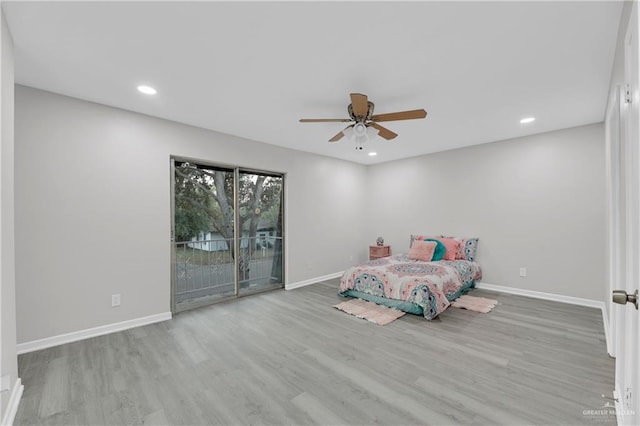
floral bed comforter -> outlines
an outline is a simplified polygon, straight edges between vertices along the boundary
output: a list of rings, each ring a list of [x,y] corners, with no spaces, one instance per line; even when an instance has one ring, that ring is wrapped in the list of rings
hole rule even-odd
[[[481,279],[482,273],[479,263],[465,260],[426,262],[409,259],[405,253],[393,256],[374,260],[350,268],[343,274],[340,284],[340,294],[346,296],[352,296],[364,298],[414,313],[422,313],[424,317],[430,320],[446,310],[450,303],[466,291],[474,286],[476,281]],[[412,308],[406,310],[407,305]]]

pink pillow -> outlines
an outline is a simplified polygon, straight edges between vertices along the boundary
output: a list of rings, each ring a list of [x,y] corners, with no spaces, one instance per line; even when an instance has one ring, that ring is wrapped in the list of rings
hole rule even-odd
[[[444,256],[444,260],[456,260],[458,251],[460,247],[461,243],[459,240],[447,238],[437,238],[445,245],[446,251]]]
[[[418,260],[428,262],[432,260],[433,256],[436,246],[436,242],[430,241],[425,241],[415,240],[412,245],[410,250],[408,254],[409,259]]]

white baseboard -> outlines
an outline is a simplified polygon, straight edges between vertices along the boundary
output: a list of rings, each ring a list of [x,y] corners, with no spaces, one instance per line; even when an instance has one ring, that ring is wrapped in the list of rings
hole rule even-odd
[[[17,344],[17,353],[22,354],[51,347],[112,333],[171,319],[172,315],[170,311],[165,313],[157,314],[120,322],[78,331],[45,338],[23,343]]]
[[[344,271],[331,274],[306,280],[288,284],[285,285],[285,290],[290,290],[302,287],[323,281],[336,278],[341,277]]]
[[[1,426],[12,426],[16,416],[18,408],[24,388],[24,384],[23,386],[20,378],[18,378],[13,388],[4,416],[3,415]]]
[[[576,305],[590,307],[600,309],[604,309],[604,303],[601,301],[580,298],[536,291],[517,288],[497,285],[480,282],[476,284],[476,288],[511,294],[524,296],[534,298],[547,300]]]

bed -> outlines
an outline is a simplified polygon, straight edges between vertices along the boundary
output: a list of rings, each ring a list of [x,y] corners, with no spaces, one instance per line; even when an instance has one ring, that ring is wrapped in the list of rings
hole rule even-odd
[[[415,260],[405,253],[369,261],[346,270],[341,279],[340,286],[340,295],[359,298],[414,314],[421,315],[431,321],[448,308],[451,302],[474,287],[476,282],[481,279],[482,273],[479,263],[474,260],[478,239],[474,238],[446,237],[442,236],[430,237],[412,234],[410,247],[414,247],[414,241],[444,241],[444,239],[456,239],[460,244],[449,248],[456,253],[449,253],[448,259],[432,261]]]

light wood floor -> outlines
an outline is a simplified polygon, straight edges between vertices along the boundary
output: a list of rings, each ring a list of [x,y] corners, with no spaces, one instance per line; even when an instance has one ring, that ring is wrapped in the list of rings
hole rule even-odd
[[[433,322],[409,314],[383,328],[336,310],[331,306],[343,300],[337,294],[337,279],[290,291],[281,290],[176,315],[173,320],[19,356],[19,372],[25,387],[15,424],[221,424],[225,425],[278,424],[302,425],[313,424],[489,424],[615,424],[615,416],[593,415],[609,402],[600,395],[612,393],[615,361],[607,356],[600,310],[477,290],[470,294],[496,298],[500,303],[489,315],[451,308]]]

